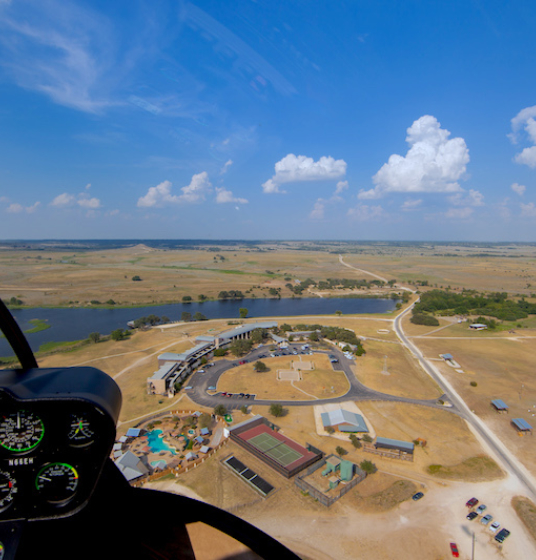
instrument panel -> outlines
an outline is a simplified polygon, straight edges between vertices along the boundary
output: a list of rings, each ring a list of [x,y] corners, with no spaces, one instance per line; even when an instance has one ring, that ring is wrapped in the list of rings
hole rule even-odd
[[[116,418],[99,394],[103,389],[103,376],[110,381],[108,376],[92,368],[77,368],[89,370],[93,381],[97,383],[94,394],[88,393],[87,388],[73,392],[72,379],[60,384],[65,390],[49,393],[46,382],[39,396],[34,395],[24,398],[24,383],[18,376],[16,385],[1,384],[3,372],[0,372],[0,520],[21,519],[33,520],[67,516],[77,511],[87,503],[99,478],[100,473],[114,443]],[[54,369],[52,385],[57,385],[65,375]],[[41,383],[46,372],[38,369]],[[62,372],[75,373],[70,369]]]

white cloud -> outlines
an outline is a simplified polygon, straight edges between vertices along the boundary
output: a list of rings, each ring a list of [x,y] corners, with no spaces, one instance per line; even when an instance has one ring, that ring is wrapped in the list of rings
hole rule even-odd
[[[324,217],[325,206],[325,202],[323,199],[319,198],[315,203],[313,209],[310,214],[309,217],[316,220],[323,219]]]
[[[523,129],[526,137],[532,146],[524,148],[520,153],[516,154],[514,159],[517,163],[526,165],[532,168],[536,168],[536,105],[522,110],[511,120],[512,132],[509,136],[513,143],[517,144],[521,136],[520,130]]]
[[[137,207],[162,207],[168,204],[193,203],[204,201],[206,194],[212,190],[212,186],[208,178],[207,172],[203,172],[198,174],[194,174],[189,185],[181,189],[183,194],[179,195],[174,195],[171,193],[172,183],[166,180],[154,187],[150,187],[146,195],[138,199]]]
[[[330,156],[322,156],[316,163],[312,158],[301,155],[289,154],[275,164],[275,174],[267,181],[262,186],[264,193],[277,193],[286,192],[279,189],[280,185],[287,183],[337,179],[345,175],[347,165],[344,160],[336,160]]]
[[[421,199],[417,199],[413,200],[406,200],[403,204],[401,208],[404,211],[410,211],[415,210],[422,205],[423,200]]]
[[[528,166],[532,168],[536,168],[536,145],[531,147],[525,148],[520,153],[515,156],[516,163],[523,164]]]
[[[54,199],[51,203],[52,206],[59,207],[65,207],[73,205],[76,199],[77,198],[73,195],[68,193],[62,193],[54,198]]]
[[[205,195],[212,190],[212,186],[208,178],[207,172],[203,172],[198,174],[194,174],[190,183],[188,186],[182,188],[183,194],[179,198],[179,202],[195,203],[200,202],[205,200]]]
[[[34,2],[30,6],[23,2],[3,3],[8,6],[0,19],[0,46],[3,52],[0,58],[0,63],[19,86],[45,94],[56,103],[83,111],[94,113],[111,104],[105,98],[102,85],[114,79],[110,72],[110,56],[113,52],[113,34],[109,21],[96,12],[72,3],[65,4],[53,0],[46,2]]]
[[[341,194],[341,193],[349,188],[348,181],[339,181],[336,186],[335,196],[337,196]]]
[[[449,139],[450,134],[449,130],[442,129],[440,124],[434,116],[426,115],[415,121],[407,131],[406,140],[410,147],[405,157],[395,154],[391,155],[388,160],[373,177],[375,187],[367,191],[361,191],[358,195],[358,199],[371,199],[378,198],[388,193],[452,193],[460,191],[461,187],[457,182],[465,172],[469,159],[469,154],[465,141],[461,138],[455,138]]]
[[[227,190],[223,188],[216,188],[216,194],[217,192],[216,201],[218,204],[231,203],[237,203],[244,204],[248,203],[248,200],[243,198],[238,197],[234,197],[232,191]]]
[[[223,166],[220,171],[221,176],[222,175],[226,173],[229,168],[233,163],[233,162],[230,158]]]
[[[362,204],[358,204],[357,206],[348,210],[347,215],[351,218],[355,220],[362,221],[367,221],[376,219],[384,217],[384,209],[380,206],[370,206]]]
[[[6,210],[7,212],[12,213],[20,213],[25,212],[30,214],[35,212],[40,205],[40,202],[35,202],[32,206],[26,207],[18,203],[14,203],[10,204]]]
[[[471,217],[474,211],[474,209],[470,207],[462,207],[458,208],[450,208],[445,214],[446,217],[450,219],[467,219]]]
[[[101,203],[100,200],[94,197],[93,198],[85,197],[81,197],[77,202],[78,205],[84,208],[89,209],[97,209],[101,207]]]
[[[531,202],[526,204],[521,203],[520,205],[521,211],[521,216],[526,217],[532,218],[536,218],[536,208],[535,203]]]
[[[461,192],[449,197],[449,201],[456,206],[483,206],[484,204],[483,200],[484,198],[483,194],[476,190],[470,189],[468,193],[465,192],[461,193]]]
[[[146,195],[138,199],[137,206],[140,207],[150,207],[163,206],[168,203],[172,203],[174,204],[179,202],[179,197],[176,195],[171,195],[171,190],[172,184],[170,181],[166,180],[154,187],[150,187]]]
[[[77,205],[86,209],[97,209],[101,207],[101,202],[98,198],[92,197],[92,198],[87,194],[88,186],[86,186],[86,192],[83,192],[76,195],[69,193],[62,193],[54,198],[50,205],[55,207],[62,208],[72,207]]]
[[[523,196],[526,190],[526,186],[518,184],[519,183],[513,183],[510,188],[517,194],[520,196]]]

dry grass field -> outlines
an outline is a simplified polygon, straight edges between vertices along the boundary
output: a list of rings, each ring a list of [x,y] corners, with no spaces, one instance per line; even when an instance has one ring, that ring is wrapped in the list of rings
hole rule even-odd
[[[218,391],[237,393],[243,392],[256,394],[259,399],[273,398],[275,400],[285,400],[289,399],[306,400],[313,398],[327,398],[345,395],[349,388],[349,383],[343,372],[333,370],[326,355],[316,354],[306,357],[314,363],[314,369],[301,371],[302,380],[296,381],[278,380],[277,375],[278,370],[291,370],[294,364],[299,368],[299,357],[289,356],[262,358],[269,371],[261,373],[254,372],[254,363],[249,363],[232,369],[222,375],[218,383]]]
[[[399,396],[422,399],[432,399],[441,396],[441,392],[433,380],[428,376],[411,355],[401,344],[382,342],[375,340],[368,340],[364,343],[366,350],[366,355],[357,358],[355,368],[357,379],[367,386],[378,391],[386,392]],[[383,373],[386,366],[387,374]]]
[[[197,250],[163,250],[139,245],[131,248],[73,253],[38,251],[0,251],[0,297],[7,299],[13,296],[19,297],[28,305],[86,305],[93,300],[104,303],[110,299],[121,305],[135,305],[180,302],[185,295],[197,301],[199,294],[215,299],[221,290],[241,290],[246,297],[270,297],[269,288],[280,288],[282,297],[291,297],[292,293],[284,286],[295,279],[304,280],[310,277],[317,280],[333,277],[356,278],[356,274],[342,266],[335,255],[320,251],[312,253],[301,251],[285,250],[257,252],[245,247],[221,251]],[[142,281],[132,282],[133,276],[139,276]],[[305,292],[304,296],[314,297],[311,293]],[[392,290],[385,288],[386,295]]]
[[[507,338],[503,336],[489,337],[480,340],[459,338],[446,340],[421,338],[414,340],[427,357],[449,352],[460,365],[464,373],[460,373],[441,362],[435,362],[442,373],[464,399],[470,408],[483,418],[502,441],[525,465],[532,473],[536,474],[536,450],[531,435],[519,437],[511,422],[512,418],[523,418],[536,428],[536,379],[533,374],[533,364],[536,347],[536,332],[524,329],[523,334],[534,338]],[[491,399],[501,398],[509,407],[509,414],[498,414],[491,406]],[[476,387],[471,386],[471,382],[477,383]]]
[[[342,251],[345,264],[404,283],[425,281],[430,286],[500,291],[530,295],[532,285],[536,285],[536,248],[531,246],[509,246],[488,248],[463,246],[440,246],[428,245],[399,247],[387,244],[373,244],[350,248],[344,244],[320,245],[310,244],[307,251],[298,250],[299,243],[281,243],[270,246],[245,246],[220,247],[216,244],[196,249],[166,250],[140,245],[113,250],[68,251],[0,249],[0,297],[7,299],[16,295],[28,305],[86,305],[93,300],[104,303],[110,299],[121,305],[155,304],[181,301],[183,296],[191,296],[195,302],[200,294],[214,299],[221,290],[240,290],[248,297],[270,297],[269,288],[279,289],[283,298],[293,295],[285,285],[293,280],[343,278],[374,280],[372,276],[350,269],[339,262],[338,251]],[[335,296],[350,292],[336,289],[321,292],[326,296]],[[141,276],[142,282],[132,282],[132,276]],[[314,290],[303,294],[310,297],[315,295]],[[386,287],[382,292],[387,294],[392,290]]]

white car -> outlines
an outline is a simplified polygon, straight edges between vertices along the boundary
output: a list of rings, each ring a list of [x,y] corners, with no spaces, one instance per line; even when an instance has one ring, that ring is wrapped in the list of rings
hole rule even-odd
[[[489,529],[492,533],[496,533],[500,526],[500,523],[496,521],[490,524]]]

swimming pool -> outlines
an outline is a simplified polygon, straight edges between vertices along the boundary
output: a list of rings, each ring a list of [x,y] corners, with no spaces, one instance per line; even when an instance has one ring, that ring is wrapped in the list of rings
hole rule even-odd
[[[147,444],[151,449],[152,453],[158,453],[162,451],[168,451],[175,455],[176,451],[172,448],[167,445],[161,436],[163,430],[153,430],[147,433]]]

